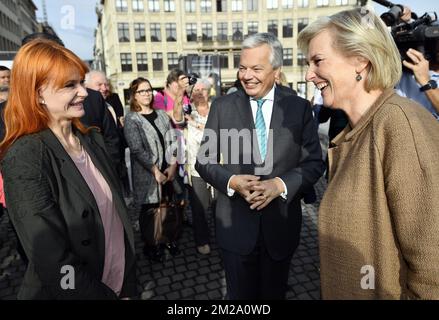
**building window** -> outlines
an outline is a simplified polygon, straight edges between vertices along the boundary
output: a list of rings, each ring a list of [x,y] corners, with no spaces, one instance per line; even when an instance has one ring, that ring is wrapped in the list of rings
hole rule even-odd
[[[234,12],[238,11],[242,11],[242,9],[243,5],[242,0],[232,0],[231,3],[231,10]]]
[[[127,23],[118,23],[118,32],[119,42],[128,42],[130,41],[129,36],[129,24]]]
[[[284,48],[283,51],[283,65],[286,66],[292,66],[293,64],[293,49],[291,48]]]
[[[318,7],[329,6],[329,0],[317,0],[316,6]]]
[[[307,98],[307,86],[306,82],[298,82],[297,85],[297,92],[298,96],[299,96],[305,99]]]
[[[201,12],[207,13],[205,12],[211,12],[212,10],[212,5],[211,0],[201,0],[200,3]]]
[[[137,70],[140,71],[148,71],[148,64],[147,57],[147,53],[138,53],[136,54],[137,66]]]
[[[247,10],[250,11],[257,11],[258,9],[258,0],[247,0]]]
[[[283,37],[285,38],[289,38],[293,37],[293,26],[292,19],[284,19],[283,22]]]
[[[217,40],[220,41],[226,41],[228,38],[228,26],[227,22],[221,22],[217,23]]]
[[[202,40],[205,41],[212,41],[212,24],[210,23],[202,23]]]
[[[188,42],[195,41],[197,41],[197,24],[195,23],[187,23],[186,26],[186,38]]]
[[[144,5],[143,0],[132,0],[132,10],[135,12],[143,12],[144,10]]]
[[[175,12],[175,4],[174,0],[164,0],[164,11],[167,12]]]
[[[119,12],[127,12],[128,10],[127,0],[116,0],[116,11]]]
[[[185,0],[185,11],[188,12],[195,12],[196,10],[196,1],[194,0]]]
[[[173,42],[177,41],[176,26],[176,24],[174,23],[167,23],[166,26],[166,40],[169,42]]]
[[[267,9],[277,9],[278,7],[278,0],[267,0]]]
[[[304,29],[308,24],[309,22],[308,18],[299,18],[298,21],[298,33]]]
[[[232,22],[232,39],[235,41],[242,41],[243,39],[243,22]]]
[[[348,5],[348,0],[336,0],[336,5],[340,6],[347,5]]]
[[[135,41],[138,42],[144,42],[146,41],[145,28],[145,24],[143,23],[134,23],[134,29]]]
[[[228,63],[228,54],[224,53],[226,54],[221,54],[219,55],[220,63],[220,68],[223,69],[228,69],[229,64]]]
[[[219,12],[227,12],[227,0],[217,0],[216,3],[216,11]]]
[[[240,65],[240,53],[235,52],[234,54],[233,52],[233,65],[235,69],[238,69]]]
[[[297,6],[300,8],[304,8],[309,6],[309,1],[307,0],[297,0],[298,2]]]
[[[151,42],[160,42],[161,40],[161,31],[160,24],[158,23],[151,23],[150,26],[151,38]]]
[[[305,66],[307,65],[305,55],[303,53],[299,52],[297,56],[297,65],[300,66]]]
[[[278,24],[277,20],[268,20],[267,32],[271,33],[276,36],[278,36]]]
[[[148,0],[148,8],[150,12],[158,12],[160,11],[159,0]]]
[[[258,22],[256,21],[250,21],[249,23],[248,21],[247,27],[248,31],[248,35],[252,35],[253,34],[258,33]]]
[[[125,72],[131,72],[132,70],[132,62],[131,53],[122,53],[120,54],[122,71]]]
[[[168,60],[168,70],[169,70],[173,69],[178,68],[178,54],[175,52],[170,52],[167,54]]]
[[[282,0],[282,7],[286,9],[293,8],[293,0]]]
[[[161,53],[152,53],[153,65],[153,70],[156,71],[162,71],[163,69],[163,54]]]

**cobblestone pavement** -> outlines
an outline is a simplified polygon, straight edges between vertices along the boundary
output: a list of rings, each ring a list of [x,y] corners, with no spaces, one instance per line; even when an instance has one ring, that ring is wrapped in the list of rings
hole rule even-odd
[[[222,299],[225,294],[225,279],[218,248],[212,235],[212,252],[205,256],[197,253],[193,239],[193,230],[189,225],[185,225],[179,243],[182,253],[178,256],[172,258],[167,252],[165,263],[150,262],[142,252],[142,242],[135,222],[136,217],[132,216],[135,231],[136,249],[138,261],[138,289],[140,299],[165,299],[169,300],[188,299]],[[294,255],[290,268],[290,273],[288,285],[287,299],[295,299],[302,300],[319,299],[319,265],[317,235],[317,203],[312,205],[303,205],[303,224],[300,244]],[[23,278],[25,268],[16,251],[16,238],[10,226],[8,217],[4,214],[0,220],[0,299],[5,300],[15,299]],[[325,183],[321,180],[316,186],[318,199],[320,199],[325,188]],[[213,226],[210,222],[212,232],[213,236]]]
[[[137,268],[139,299],[168,300],[192,299],[200,300],[223,299],[225,292],[225,282],[224,273],[218,249],[214,239],[212,219],[210,219],[212,248],[211,254],[205,256],[197,253],[193,237],[193,229],[188,225],[184,226],[181,238],[178,243],[182,252],[179,256],[171,257],[168,252],[164,263],[151,263],[142,252],[142,243],[138,229],[137,218],[134,214],[130,214],[134,225],[137,257]],[[319,203],[326,188],[326,183],[323,178],[315,185],[318,201],[313,204],[302,204],[303,214],[303,221],[300,245],[294,255],[291,263],[288,284],[287,299],[298,300],[315,300],[320,298],[318,241],[317,236],[317,215]],[[9,224],[9,218],[4,214],[0,219],[0,300],[8,300],[15,299],[23,278],[25,268],[16,251],[16,238]],[[324,135],[324,131],[319,131],[324,151],[327,144]]]

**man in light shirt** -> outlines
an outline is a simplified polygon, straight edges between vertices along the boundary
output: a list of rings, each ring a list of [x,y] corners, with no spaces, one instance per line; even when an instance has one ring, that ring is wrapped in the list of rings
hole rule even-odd
[[[302,216],[300,199],[302,192],[312,186],[323,173],[324,167],[318,135],[313,120],[311,106],[307,100],[286,93],[276,87],[275,81],[279,76],[283,59],[282,45],[274,35],[267,33],[258,33],[244,39],[240,59],[239,76],[243,89],[215,100],[211,106],[195,168],[203,179],[219,191],[216,209],[216,234],[224,265],[227,284],[228,299],[285,299],[289,267],[293,254],[299,243]]]

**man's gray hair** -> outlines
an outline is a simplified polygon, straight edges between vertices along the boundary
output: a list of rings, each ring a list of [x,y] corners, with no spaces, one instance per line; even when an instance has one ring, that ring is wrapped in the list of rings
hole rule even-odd
[[[85,82],[86,84],[90,83],[91,79],[92,78],[96,75],[101,75],[106,79],[108,80],[105,73],[99,70],[90,70],[85,76]]]
[[[283,61],[283,50],[282,45],[276,36],[270,33],[257,33],[252,35],[251,35],[244,40],[242,44],[242,49],[249,49],[258,47],[265,44],[269,46],[271,50],[270,62],[273,68],[276,69],[282,67]]]

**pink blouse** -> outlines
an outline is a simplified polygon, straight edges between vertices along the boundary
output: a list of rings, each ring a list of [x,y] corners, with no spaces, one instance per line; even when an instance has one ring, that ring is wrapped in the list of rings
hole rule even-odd
[[[103,225],[105,237],[105,257],[103,274],[102,278],[102,282],[114,291],[119,296],[123,284],[125,263],[125,251],[124,230],[123,225],[114,205],[113,200],[112,193],[108,184],[98,169],[96,168],[87,152],[83,148],[81,155],[77,157],[70,155],[94,196],[98,207]]]

